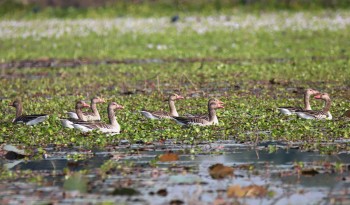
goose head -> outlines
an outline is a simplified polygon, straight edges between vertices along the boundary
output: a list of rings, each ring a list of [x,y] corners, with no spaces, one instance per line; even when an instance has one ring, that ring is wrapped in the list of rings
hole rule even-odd
[[[184,99],[184,97],[180,95],[174,93],[169,96],[169,101],[173,101],[177,100]]]
[[[224,108],[224,104],[223,106],[224,103],[222,101],[215,99],[210,99],[209,102],[209,107],[212,109],[217,109]]]
[[[312,95],[316,95],[320,94],[320,92],[316,90],[309,88],[307,89],[306,89],[305,93],[310,96]]]
[[[207,102],[209,103],[207,104],[216,103],[219,105],[223,105],[224,103],[216,98],[212,98]]]
[[[14,100],[12,103],[11,103],[8,105],[16,108],[21,106],[22,104],[21,100],[19,99]]]
[[[321,99],[327,101],[331,100],[330,99],[329,94],[325,93],[320,93],[322,94],[319,94],[313,97],[316,99]]]
[[[90,107],[90,105],[86,103],[87,102],[80,100],[82,101],[77,101],[76,104],[76,109],[82,109],[80,108]]]
[[[94,103],[105,103],[105,100],[102,98],[98,97],[94,97],[91,101]]]
[[[123,106],[118,104],[115,102],[111,102],[108,107],[110,108],[108,109],[114,109],[112,110],[119,109],[124,109],[124,107]]]

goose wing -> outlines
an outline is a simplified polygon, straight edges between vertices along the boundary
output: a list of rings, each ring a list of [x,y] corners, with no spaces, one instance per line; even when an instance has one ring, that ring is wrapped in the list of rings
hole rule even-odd
[[[142,110],[141,112],[146,118],[153,119],[169,119],[171,118],[170,114],[164,111],[154,111]]]
[[[209,116],[206,114],[185,114],[184,117],[197,118],[206,119],[204,120],[209,120]]]
[[[69,111],[71,112],[66,112],[66,113],[70,119],[79,119],[79,118],[75,112],[73,111]]]
[[[325,119],[329,118],[328,114],[323,112],[324,111],[318,111],[310,110],[306,110],[308,111],[304,111],[296,112],[296,113],[300,118],[307,119]]]
[[[286,106],[284,107],[280,107],[276,108],[283,114],[288,115],[294,114],[294,113],[299,111],[303,111],[303,108],[299,107]]]
[[[75,124],[86,127],[86,128],[93,129],[109,129],[113,127],[109,124],[108,124],[101,122],[85,122],[81,121],[79,122],[73,124]]]
[[[42,119],[44,120],[49,116],[45,114],[34,114],[32,115],[23,115],[18,117],[13,120],[13,123],[27,123],[34,120],[38,119]]]
[[[173,119],[175,119],[179,124],[184,125],[200,125],[204,126],[205,125],[209,125],[210,123],[207,119],[195,117],[184,117],[180,116],[182,117],[173,117]]]

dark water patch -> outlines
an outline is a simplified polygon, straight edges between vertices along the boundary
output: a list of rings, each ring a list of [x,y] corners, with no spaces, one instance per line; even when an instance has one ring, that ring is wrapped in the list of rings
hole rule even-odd
[[[87,159],[77,160],[70,159],[74,153],[79,154],[76,149],[72,150],[68,148],[61,150],[51,148],[46,150],[49,158],[42,160],[21,161],[10,170],[31,170],[34,177],[35,174],[45,177],[37,184],[28,183],[26,177],[18,178],[15,183],[0,183],[1,189],[0,198],[15,202],[28,196],[32,201],[43,200],[52,201],[53,198],[61,203],[101,203],[107,201],[131,204],[166,204],[181,199],[186,205],[194,201],[199,204],[211,204],[220,197],[224,200],[231,201],[226,192],[227,188],[234,185],[248,187],[253,185],[274,193],[271,197],[255,198],[236,198],[250,204],[270,204],[277,199],[279,205],[297,201],[312,201],[326,204],[329,200],[346,198],[343,191],[349,188],[349,179],[350,153],[344,153],[329,155],[323,155],[316,152],[306,152],[299,149],[288,149],[286,144],[282,142],[271,142],[261,143],[254,147],[238,144],[232,140],[224,140],[209,144],[201,144],[196,146],[172,144],[170,139],[161,146],[154,146],[143,144],[130,145],[124,141],[121,145],[108,148],[104,150],[92,150]],[[87,193],[67,192],[62,188],[67,185],[67,179],[79,171],[84,179]],[[234,173],[223,176],[218,180],[212,177],[208,169],[216,164],[221,164]],[[178,154],[178,159],[174,161],[158,161],[159,156],[165,153]],[[278,148],[271,151],[268,146],[277,146]],[[134,146],[138,146],[138,151],[131,150]],[[81,154],[85,155],[90,152],[82,150]],[[37,193],[40,197],[34,197],[32,193]],[[7,160],[1,162],[12,162]],[[80,183],[78,179],[75,183]]]
[[[42,170],[49,171],[61,171],[66,168],[68,168],[72,171],[79,171],[85,169],[92,169],[100,166],[104,163],[103,162],[109,159],[109,157],[102,157],[98,156],[87,160],[78,160],[76,161],[64,159],[55,159],[37,160],[25,162],[25,161],[13,167],[13,169],[38,171]]]
[[[85,58],[75,59],[56,59],[52,58],[44,59],[12,60],[14,61],[8,62],[0,63],[0,69],[19,68],[49,68],[72,67],[78,67],[84,65],[100,65],[123,64],[138,64],[161,63],[172,63],[177,62],[184,63],[207,62],[222,62],[228,64],[238,64],[247,62],[249,63],[253,62],[266,63],[295,63],[296,60],[326,61],[339,60],[347,60],[350,58],[347,56],[310,56],[302,58],[262,58],[160,58],[138,59],[120,59],[98,60],[94,60]]]

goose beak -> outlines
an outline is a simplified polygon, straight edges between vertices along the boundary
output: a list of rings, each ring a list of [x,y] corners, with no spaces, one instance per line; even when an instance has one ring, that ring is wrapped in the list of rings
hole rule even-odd
[[[219,100],[217,102],[218,108],[224,108],[224,102],[223,102]]]
[[[124,106],[118,104],[117,107],[117,109],[124,109]]]
[[[86,103],[83,103],[83,107],[90,107],[90,105]]]
[[[106,102],[104,98],[100,98],[100,101],[98,102],[105,103]]]
[[[218,104],[218,106],[216,107],[220,108],[224,108],[223,104]]]
[[[314,95],[314,99],[321,99],[321,95],[319,94],[315,96]]]
[[[178,95],[176,99],[184,99],[184,97],[180,95]]]
[[[219,100],[218,99],[218,104],[221,105],[225,104],[223,103],[225,102],[223,102]]]

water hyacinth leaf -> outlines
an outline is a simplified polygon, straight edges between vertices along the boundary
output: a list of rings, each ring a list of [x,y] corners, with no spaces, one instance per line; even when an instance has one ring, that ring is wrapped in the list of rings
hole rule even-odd
[[[88,189],[88,180],[80,173],[74,173],[74,174],[68,177],[64,182],[63,186],[64,190],[69,191],[78,191],[81,193],[86,193]]]

